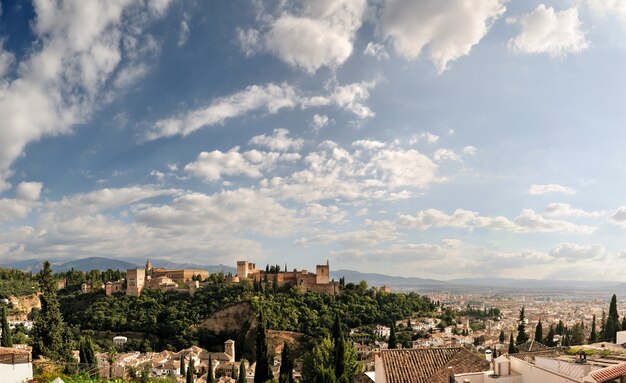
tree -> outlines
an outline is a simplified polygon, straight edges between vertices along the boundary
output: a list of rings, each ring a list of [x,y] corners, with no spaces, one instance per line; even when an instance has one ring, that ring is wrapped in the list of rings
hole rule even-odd
[[[528,341],[529,340],[529,336],[528,335],[525,331],[525,318],[524,313],[525,309],[524,305],[520,311],[520,313],[518,323],[518,332],[516,340],[516,345],[520,345]]]
[[[591,331],[589,339],[589,343],[596,343],[598,339],[597,340],[598,336],[596,330],[596,317],[597,316],[593,315],[591,329]]]
[[[256,363],[254,383],[263,383],[273,378],[273,375],[270,367],[268,351],[268,346],[266,336],[265,325],[262,312],[259,315],[256,342]]]
[[[194,360],[195,359],[191,358],[190,359],[189,365],[187,369],[186,379],[186,383],[194,383],[195,365]]]
[[[94,347],[92,339],[89,337],[81,337],[79,345],[79,355],[80,363],[92,365],[97,365],[97,361],[96,359]]]
[[[534,340],[538,342],[542,342],[543,340],[543,330],[541,320],[539,320],[536,327],[535,331],[535,335]]]
[[[555,331],[554,326],[555,325],[551,324],[547,335],[543,342],[546,346],[550,347],[554,347],[555,345],[554,339],[555,335]]]
[[[510,336],[510,341],[509,339],[508,353],[510,354],[517,353],[518,351],[515,345],[513,337],[513,333],[511,331]]]
[[[389,339],[388,344],[388,349],[396,349],[397,347],[397,340],[395,328],[395,321],[394,319],[391,323],[391,327]]]
[[[41,310],[34,323],[33,332],[33,356],[46,356],[54,360],[61,360],[72,361],[71,348],[68,343],[66,326],[61,315],[59,303],[57,297],[57,284],[53,277],[50,263],[46,260],[42,269],[37,276],[37,280],[41,294],[40,298],[41,304]]]
[[[621,326],[617,310],[616,296],[617,295],[613,294],[610,304],[608,315],[605,326],[605,330],[602,336],[603,340],[609,340],[615,343],[616,332],[620,330]]]
[[[345,342],[343,334],[341,327],[341,323],[338,312],[335,317],[335,321],[333,327],[334,354],[333,356],[335,373],[336,378],[339,378],[343,376],[345,371]]]
[[[559,321],[556,327],[555,331],[556,335],[564,335],[565,328],[564,324],[562,320],[559,320]]]
[[[9,325],[7,317],[7,311],[6,306],[3,306],[2,311],[2,337],[0,341],[0,346],[5,347],[13,347],[13,345],[10,326]]]
[[[213,363],[211,355],[209,353],[208,375],[208,379],[209,377],[208,383],[215,383],[215,377],[213,369]]]
[[[505,334],[503,330],[501,330],[499,337],[499,343],[504,343],[505,338]]]
[[[244,359],[240,360],[239,375],[237,379],[237,383],[246,383],[246,371],[245,366],[246,360]]]
[[[584,343],[584,327],[582,322],[580,323],[576,323],[572,329],[570,333],[570,346],[581,345]]]
[[[181,352],[180,363],[180,375],[184,377],[185,375],[186,377],[185,359],[183,354]]]
[[[293,371],[294,363],[290,348],[289,349],[289,344],[285,341],[282,352],[281,357],[281,363],[279,375],[279,383],[293,383]]]
[[[626,329],[626,316],[624,316],[622,320],[621,327],[621,331],[625,331]]]
[[[604,311],[603,310],[602,314],[600,326],[600,336],[604,336],[603,335],[605,331],[606,323],[606,312]]]

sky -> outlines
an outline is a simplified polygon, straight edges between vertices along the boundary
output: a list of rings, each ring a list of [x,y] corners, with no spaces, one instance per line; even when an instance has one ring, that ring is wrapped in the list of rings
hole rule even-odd
[[[119,259],[145,259],[234,266],[237,259],[309,269],[329,259],[332,268],[439,279],[487,277],[626,281],[626,251],[626,111],[626,2],[615,0],[277,0],[200,1],[196,0],[2,0],[0,18],[0,263],[31,258],[65,260],[95,256]]]

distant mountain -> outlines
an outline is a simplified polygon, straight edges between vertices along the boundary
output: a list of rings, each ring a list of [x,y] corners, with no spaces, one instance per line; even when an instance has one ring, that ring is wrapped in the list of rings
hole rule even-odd
[[[139,265],[118,259],[111,259],[99,257],[91,257],[89,258],[79,259],[65,262],[59,265],[53,265],[53,272],[62,272],[67,271],[73,268],[73,269],[81,271],[101,270],[103,271],[108,269],[117,270],[125,270],[138,267]]]
[[[375,273],[364,273],[352,270],[347,270],[342,269],[330,272],[331,279],[339,280],[339,278],[344,277],[347,282],[357,283],[361,281],[365,281],[372,286],[382,286],[384,285],[392,287],[426,287],[445,286],[447,282],[431,279],[426,279],[414,277],[408,277],[392,276]]]
[[[206,270],[212,273],[220,272],[221,271],[228,275],[229,272],[236,275],[236,269],[237,268],[220,264],[218,265],[201,265],[190,263],[178,263],[169,261],[161,260],[151,260],[153,267],[157,267],[169,269],[197,269]]]
[[[35,273],[42,269],[43,267],[44,260],[38,259],[26,259],[28,260],[23,260],[11,262],[6,262],[1,264],[0,267],[5,268],[10,268],[20,270],[26,272],[33,272]],[[50,260],[50,262],[52,265],[60,263],[58,261]]]

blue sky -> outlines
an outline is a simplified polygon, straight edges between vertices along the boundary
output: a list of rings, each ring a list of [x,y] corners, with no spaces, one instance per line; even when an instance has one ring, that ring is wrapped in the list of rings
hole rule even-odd
[[[1,1],[0,28],[0,213],[0,261],[33,258],[64,259],[95,256],[233,265],[239,259],[309,268],[328,259],[334,268],[443,279],[488,276],[572,279],[624,279],[626,214],[626,167],[623,154],[626,89],[626,3],[609,0],[560,1],[480,0],[366,0],[282,1],[238,0],[218,2],[167,0],[49,1]]]

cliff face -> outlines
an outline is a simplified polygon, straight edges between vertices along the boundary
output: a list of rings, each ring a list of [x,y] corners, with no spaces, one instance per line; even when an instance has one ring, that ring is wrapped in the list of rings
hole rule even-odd
[[[20,321],[27,320],[27,315],[31,312],[33,308],[41,309],[41,303],[39,298],[37,294],[30,294],[32,295],[18,297],[14,296],[9,297],[13,310],[10,311],[9,320],[14,321]]]

